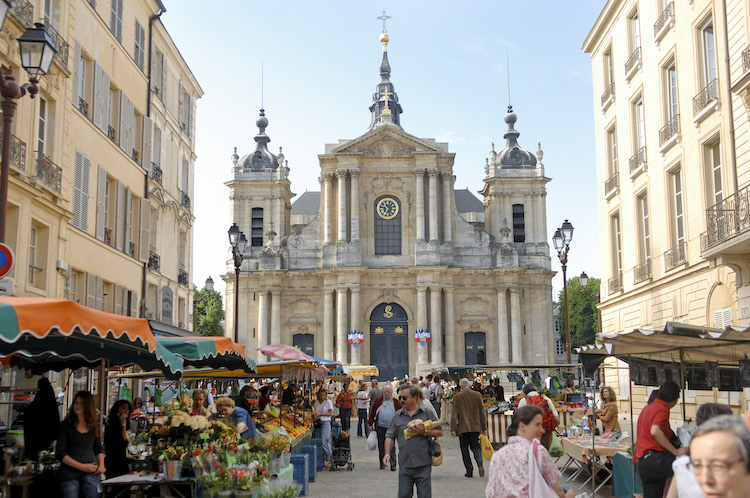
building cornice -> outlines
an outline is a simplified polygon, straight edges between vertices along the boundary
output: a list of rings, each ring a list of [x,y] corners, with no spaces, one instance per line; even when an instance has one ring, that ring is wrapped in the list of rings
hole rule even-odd
[[[582,47],[583,53],[591,53],[598,44],[602,36],[611,24],[612,19],[623,2],[623,0],[608,0],[601,12],[594,25],[584,41]]]

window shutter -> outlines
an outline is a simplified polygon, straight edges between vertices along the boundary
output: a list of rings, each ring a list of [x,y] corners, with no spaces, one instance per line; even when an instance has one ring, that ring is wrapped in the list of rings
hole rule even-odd
[[[128,119],[127,115],[128,109],[128,98],[124,91],[120,91],[120,112],[119,135],[119,142],[120,148],[130,155],[130,153],[127,148],[128,140],[127,133]]]
[[[133,151],[135,148],[135,114],[134,103],[128,99],[128,110],[127,117],[128,121],[127,125],[128,147],[126,150],[127,154],[132,157],[133,155]]]
[[[179,82],[178,89],[178,111],[177,115],[179,120],[179,125],[183,130],[185,126],[184,115],[184,107],[185,105],[183,89],[181,82]]]
[[[113,313],[119,315],[123,315],[123,286],[118,284],[114,284],[114,308]]]
[[[723,308],[714,310],[714,326],[717,328],[725,328],[732,325],[732,310],[731,306]]]
[[[138,317],[138,307],[139,309],[138,295],[136,291],[130,291],[130,304],[129,315],[132,317]]]
[[[91,273],[86,273],[86,306],[93,309],[97,309],[96,304],[97,303],[96,296],[96,289],[97,279],[96,275]]]
[[[101,277],[96,276],[96,309],[104,311],[104,283]]]
[[[82,213],[81,211],[82,205],[83,161],[83,154],[76,149],[75,154],[74,188],[73,195],[73,210],[74,214],[73,219],[73,225],[82,230]]]
[[[139,261],[143,262],[147,262],[149,257],[150,217],[150,203],[148,199],[142,198],[140,201],[139,248]]]
[[[123,249],[126,254],[131,255],[130,249],[131,237],[132,210],[133,208],[132,193],[130,188],[126,186],[125,191],[125,201],[124,224],[124,249]]]
[[[103,125],[102,119],[104,114],[102,107],[103,103],[102,98],[103,84],[103,71],[98,62],[94,62],[94,90],[92,106],[92,113],[94,125],[106,133],[107,129]]]
[[[118,180],[117,183],[117,198],[115,212],[115,233],[113,234],[115,237],[115,247],[120,251],[125,252],[125,237],[126,197],[125,199],[126,191],[126,186]]]
[[[104,240],[104,236],[106,205],[105,207],[106,197],[106,188],[107,176],[106,171],[103,167],[99,166],[98,171],[97,198],[96,227],[96,238],[102,241]]]
[[[110,117],[111,113],[110,106],[110,76],[102,70],[101,75],[101,87],[100,102],[101,124],[100,128],[104,133],[108,135],[108,129],[110,122]]]
[[[79,105],[79,101],[82,96],[81,91],[83,87],[82,76],[84,75],[80,74],[81,46],[77,40],[74,40],[74,51],[73,66],[74,72],[72,102],[73,106],[82,110]]]
[[[63,275],[64,279],[64,299],[70,299],[71,293],[71,288],[70,288],[72,277],[72,270],[70,266],[68,266]]]
[[[150,164],[153,153],[153,121],[150,117],[144,116],[143,119],[143,148],[141,156],[141,166],[148,171],[151,171],[151,166]]]
[[[81,186],[81,205],[80,209],[81,217],[81,224],[79,228],[84,231],[88,231],[88,211],[89,189],[89,181],[91,164],[90,160],[87,156],[83,155],[82,165]]]

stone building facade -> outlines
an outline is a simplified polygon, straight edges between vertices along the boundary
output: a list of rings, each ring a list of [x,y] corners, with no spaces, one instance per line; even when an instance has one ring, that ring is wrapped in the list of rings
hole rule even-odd
[[[234,152],[232,178],[226,183],[230,190],[231,217],[249,240],[236,290],[232,259],[227,264],[227,330],[233,330],[235,292],[239,292],[239,340],[251,348],[274,343],[294,344],[318,357],[333,358],[345,364],[373,364],[379,366],[382,378],[412,374],[443,365],[549,363],[554,359],[550,257],[546,236],[546,186],[541,149],[535,154],[520,148],[512,108],[505,117],[507,146],[499,152],[492,150],[484,168],[483,204],[467,190],[454,190],[453,157],[447,144],[413,136],[401,127],[402,108],[391,81],[387,50],[388,33],[382,33],[381,77],[370,105],[371,121],[368,130],[357,138],[327,145],[319,157],[321,193],[308,191],[293,204],[287,164],[280,149],[278,156],[268,151],[267,119],[263,110],[257,122],[256,150],[241,158]]]

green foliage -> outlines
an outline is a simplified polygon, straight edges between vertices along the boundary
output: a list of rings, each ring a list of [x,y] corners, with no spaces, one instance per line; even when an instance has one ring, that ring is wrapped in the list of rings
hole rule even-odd
[[[198,300],[196,311],[197,328],[196,329],[198,334],[206,336],[224,336],[224,330],[221,325],[221,321],[224,317],[223,303],[221,294],[216,291],[208,291],[205,287],[199,290],[194,286],[194,299]]]
[[[598,325],[597,295],[599,294],[600,280],[595,278],[589,278],[586,289],[588,293],[583,292],[578,276],[567,281],[569,320],[572,348],[594,343],[597,335],[599,334]],[[558,323],[562,341],[565,342],[565,326],[564,293],[561,289],[558,298],[560,305],[560,312],[558,316]]]

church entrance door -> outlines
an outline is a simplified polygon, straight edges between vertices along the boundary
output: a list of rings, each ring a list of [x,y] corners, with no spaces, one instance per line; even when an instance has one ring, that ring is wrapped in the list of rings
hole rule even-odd
[[[293,337],[293,346],[297,347],[304,353],[310,356],[314,356],[314,336],[311,334],[294,334]]]
[[[396,377],[400,379],[409,374],[408,345],[408,333],[407,314],[402,307],[394,303],[382,303],[375,308],[370,317],[370,364],[378,366],[380,374],[377,378],[382,381],[389,381]]]
[[[465,334],[465,365],[486,365],[486,356],[485,333],[481,332],[469,332]]]

